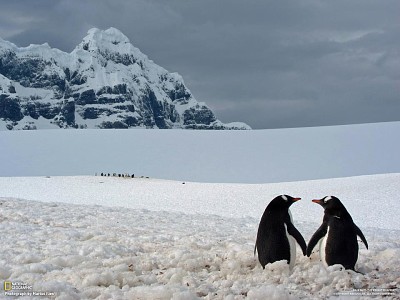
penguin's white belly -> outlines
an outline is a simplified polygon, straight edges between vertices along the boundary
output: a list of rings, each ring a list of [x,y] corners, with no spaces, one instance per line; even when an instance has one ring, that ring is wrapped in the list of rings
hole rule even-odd
[[[327,269],[328,265],[326,261],[326,245],[329,234],[329,225],[327,231],[327,232],[325,236],[324,237],[320,239],[319,244],[320,259],[325,267],[326,267]]]
[[[290,270],[293,269],[296,259],[296,241],[288,232],[286,224],[285,225],[285,229],[287,238],[288,238],[290,249],[290,261],[289,266]],[[288,211],[290,218],[291,223],[293,224],[293,220],[292,215],[290,209],[288,209]]]
[[[293,269],[296,259],[296,240],[288,233],[286,224],[284,224],[285,226],[285,230],[287,238],[289,242],[290,252],[290,261],[289,266],[290,270]]]

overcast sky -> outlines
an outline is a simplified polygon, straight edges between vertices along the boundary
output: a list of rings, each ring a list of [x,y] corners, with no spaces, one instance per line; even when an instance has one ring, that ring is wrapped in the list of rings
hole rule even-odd
[[[280,1],[252,0],[108,0],[0,0],[0,37],[21,46],[48,42],[50,46],[69,52],[80,42],[90,28],[96,27],[102,29],[113,27],[120,29],[132,43],[155,62],[170,71],[180,73],[197,100],[206,102],[222,122],[243,121],[256,129],[265,128],[295,127],[375,122],[400,120],[400,0],[325,0]]]

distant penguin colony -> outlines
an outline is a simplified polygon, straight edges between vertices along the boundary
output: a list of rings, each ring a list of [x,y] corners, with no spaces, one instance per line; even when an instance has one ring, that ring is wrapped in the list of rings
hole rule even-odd
[[[100,176],[110,177],[110,176],[114,177],[125,178],[135,178],[134,174],[131,175],[127,173],[124,174],[118,173],[119,174],[115,173],[112,174],[108,173],[102,173],[104,172],[100,173]],[[97,176],[97,172],[95,175]]]
[[[313,249],[319,241],[320,245],[320,257],[325,266],[330,266],[336,264],[341,264],[344,268],[353,270],[357,261],[359,246],[358,248],[357,236],[359,236],[368,250],[368,244],[362,232],[353,221],[352,218],[344,206],[338,198],[333,196],[328,196],[321,199],[312,200],[312,202],[319,204],[324,208],[324,215],[322,224],[310,239],[307,249],[307,256],[311,255]]]
[[[300,246],[304,256],[306,253],[306,244],[303,237],[293,224],[289,208],[292,204],[301,199],[286,195],[282,195],[273,199],[266,208],[259,224],[254,254],[258,251],[258,258],[261,265],[264,269],[266,264],[281,260],[287,260],[290,268],[293,268],[296,257],[296,241]]]

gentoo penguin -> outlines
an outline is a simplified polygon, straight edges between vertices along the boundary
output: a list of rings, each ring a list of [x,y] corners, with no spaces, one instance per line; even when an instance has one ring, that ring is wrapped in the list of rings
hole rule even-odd
[[[302,198],[296,198],[286,195],[280,195],[273,199],[266,208],[262,216],[258,229],[257,237],[254,254],[258,251],[258,259],[264,270],[266,264],[281,260],[287,260],[287,261],[291,270],[294,265],[296,257],[296,245],[295,240],[300,246],[305,256],[306,252],[306,244],[303,237],[293,224],[289,208],[294,203]]]
[[[312,202],[319,204],[324,208],[324,212],[323,223],[313,235],[310,240],[307,247],[307,256],[309,257],[316,244],[320,241],[320,257],[325,266],[330,266],[336,264],[341,264],[347,269],[354,269],[358,256],[358,249],[357,234],[361,239],[368,250],[368,244],[362,232],[353,221],[352,218],[344,206],[338,198],[333,196],[327,196],[321,199],[312,200]]]

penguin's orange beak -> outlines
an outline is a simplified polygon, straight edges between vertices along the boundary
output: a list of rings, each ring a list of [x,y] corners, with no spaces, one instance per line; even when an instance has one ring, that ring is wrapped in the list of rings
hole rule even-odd
[[[293,198],[293,202],[295,202],[301,200],[301,198]]]
[[[322,204],[324,202],[320,199],[315,199],[311,201],[318,204]]]

